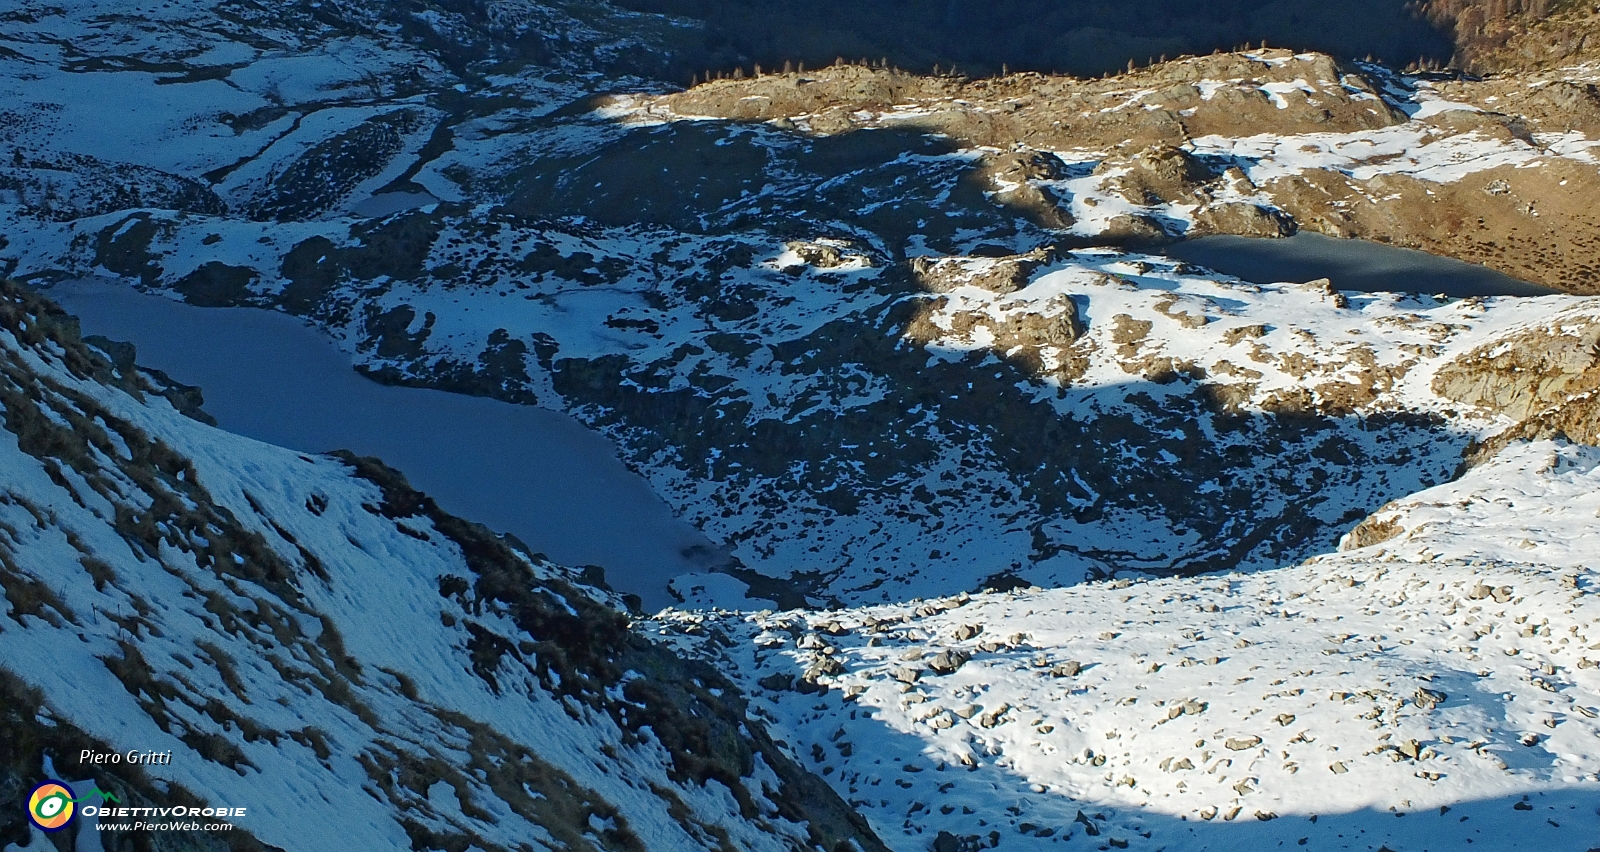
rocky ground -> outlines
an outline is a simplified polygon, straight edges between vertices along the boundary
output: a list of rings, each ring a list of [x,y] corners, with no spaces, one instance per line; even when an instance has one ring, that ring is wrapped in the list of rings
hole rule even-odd
[[[1592,260],[1597,224],[1588,205],[1600,176],[1590,149],[1600,130],[1600,102],[1588,67],[1479,79],[1446,74],[1403,77],[1373,65],[1339,63],[1326,56],[1264,51],[1184,59],[1098,81],[1024,74],[981,80],[918,77],[888,70],[847,66],[747,80],[718,80],[675,95],[625,100],[645,114],[771,122],[825,135],[908,126],[947,136],[988,155],[984,177],[994,200],[1062,230],[1088,237],[1145,243],[1215,233],[1275,237],[1302,228],[1337,237],[1357,237],[1452,256],[1568,292],[1600,292]],[[1113,215],[1091,208],[1104,205],[1103,193],[1116,205]]]

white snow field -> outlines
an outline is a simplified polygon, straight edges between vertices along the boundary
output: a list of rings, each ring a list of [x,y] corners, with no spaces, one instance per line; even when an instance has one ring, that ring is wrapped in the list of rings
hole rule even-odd
[[[1588,850],[1600,844],[1600,569],[1600,449],[1547,441],[1513,445],[1462,478],[1387,506],[1377,517],[1402,530],[1383,544],[1321,555],[1294,566],[1254,573],[960,596],[833,612],[664,613],[657,631],[736,670],[792,749],[867,815],[891,847],[926,850],[935,832],[1001,838],[1000,849],[1127,848],[1174,851],[1288,848],[1353,850]],[[823,687],[771,688],[808,673]],[[732,649],[692,637],[708,633],[732,638]]]

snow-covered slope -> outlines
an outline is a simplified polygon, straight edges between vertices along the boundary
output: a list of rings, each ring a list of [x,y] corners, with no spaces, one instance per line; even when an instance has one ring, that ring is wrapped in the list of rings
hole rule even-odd
[[[1600,450],[1547,441],[1513,445],[1457,481],[1396,502],[1365,525],[1367,537],[1295,566],[1257,573],[980,594],[834,612],[664,613],[658,630],[731,669],[759,696],[753,705],[809,764],[866,814],[895,849],[924,850],[939,832],[972,839],[965,848],[988,848],[992,831],[1003,848],[1052,848],[1060,842],[1179,852],[1303,845],[1315,849],[1591,849],[1600,836],[1600,580],[1593,561],[1600,544]],[[683,633],[730,637],[732,648]]]
[[[376,193],[391,196],[378,207],[410,204],[426,190],[410,181],[414,165],[448,151],[455,126],[483,117],[476,96],[493,98],[500,120],[528,120],[618,80],[598,75],[657,71],[671,62],[673,49],[696,32],[692,23],[622,12],[600,2],[567,3],[503,0],[488,4],[447,0],[284,2],[181,0],[159,4],[91,0],[45,3],[23,0],[0,15],[0,202],[52,220],[143,207],[232,214],[263,220],[291,220],[349,211]]]
[[[431,848],[524,849],[828,849],[853,837],[862,850],[880,847],[856,816],[815,779],[784,758],[743,710],[740,695],[711,668],[682,661],[633,633],[615,598],[474,525],[445,514],[379,461],[348,456],[306,456],[234,436],[181,414],[158,393],[151,376],[114,364],[78,340],[75,321],[25,291],[0,282],[0,580],[7,606],[0,624],[0,685],[5,691],[2,840],[28,846],[18,799],[42,776],[86,777],[139,806],[192,802],[247,807],[236,841],[289,850]],[[170,766],[82,767],[68,744],[110,750],[172,751]]]

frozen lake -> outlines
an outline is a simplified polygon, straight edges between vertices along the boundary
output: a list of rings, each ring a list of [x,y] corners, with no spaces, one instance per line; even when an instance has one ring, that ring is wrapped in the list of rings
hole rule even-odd
[[[721,550],[671,512],[642,479],[622,465],[612,442],[563,413],[440,391],[384,386],[356,374],[349,358],[324,335],[292,316],[250,308],[198,308],[101,280],[60,283],[45,293],[81,319],[83,332],[135,344],[139,362],[204,390],[205,408],[226,430],[307,453],[341,449],[382,458],[453,513],[515,536],[563,565],[602,565],[612,588],[641,596],[648,611],[668,605],[667,581],[678,574],[703,569],[720,559]]]
[[[1361,240],[1338,239],[1303,231],[1292,237],[1279,239],[1214,236],[1176,243],[1165,250],[1168,256],[1256,283],[1302,282],[1325,277],[1331,279],[1336,288],[1348,291],[1441,294],[1457,298],[1476,296],[1539,296],[1558,292],[1516,279],[1488,268],[1422,252]]]

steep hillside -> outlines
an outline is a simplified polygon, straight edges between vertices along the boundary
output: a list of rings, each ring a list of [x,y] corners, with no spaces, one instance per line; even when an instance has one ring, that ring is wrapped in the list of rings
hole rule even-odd
[[[74,321],[21,289],[0,282],[0,581],[7,607],[0,624],[0,742],[0,842],[32,848],[20,801],[42,777],[89,783],[138,806],[185,804],[246,806],[233,835],[94,833],[81,819],[77,849],[189,848],[581,850],[882,848],[857,815],[785,755],[745,712],[742,695],[710,667],[682,660],[636,634],[612,596],[477,526],[445,514],[380,462],[344,455],[306,456],[239,438],[184,416],[159,395],[152,376],[114,362],[78,340]],[[172,752],[170,765],[100,767],[79,765],[78,748]]]
[[[1517,72],[1590,62],[1600,57],[1600,9],[1582,0],[1428,0],[1420,5],[1423,16],[1451,32],[1457,48],[1451,64],[1475,72]]]

